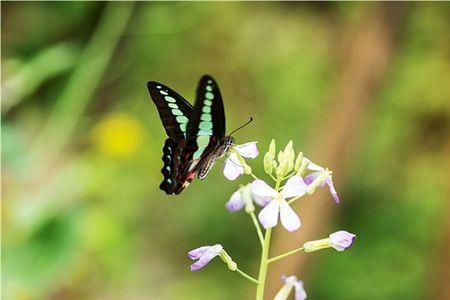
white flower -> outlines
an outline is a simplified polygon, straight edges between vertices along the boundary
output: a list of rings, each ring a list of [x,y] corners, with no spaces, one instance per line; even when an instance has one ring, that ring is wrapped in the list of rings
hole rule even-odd
[[[233,146],[225,162],[225,167],[224,165],[223,173],[228,180],[234,180],[238,177],[244,173],[244,167],[238,155],[248,158],[253,158],[257,157],[259,153],[256,144],[258,142],[250,142],[245,144]]]
[[[289,205],[286,200],[286,199],[294,197],[299,197],[305,194],[307,186],[301,176],[293,176],[289,178],[281,192],[278,192],[272,188],[262,180],[256,180],[252,182],[251,187],[252,193],[256,201],[263,203],[268,203],[261,211],[258,216],[258,218],[264,228],[268,229],[276,226],[278,222],[278,216],[280,216],[281,222],[284,228],[289,231],[296,231],[301,225],[300,219],[295,212]]]
[[[274,300],[287,300],[290,293],[293,288],[295,289],[295,300],[303,300],[307,298],[307,295],[303,287],[303,282],[299,280],[298,280],[296,276],[291,276],[287,277],[283,276],[282,280],[284,283],[283,287],[281,288],[274,298]]]

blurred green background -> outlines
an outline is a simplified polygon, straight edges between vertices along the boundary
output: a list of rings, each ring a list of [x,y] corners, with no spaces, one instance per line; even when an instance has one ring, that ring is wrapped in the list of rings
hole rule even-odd
[[[145,87],[148,79],[163,82],[193,102],[197,81],[205,72],[214,76],[220,85],[225,104],[229,132],[253,115],[255,123],[235,135],[238,143],[257,140],[263,152],[274,137],[280,145],[293,138],[296,148],[314,159],[314,153],[339,153],[339,159],[325,163],[339,166],[334,173],[343,203],[329,216],[327,230],[316,234],[317,239],[340,227],[356,233],[359,239],[351,251],[340,254],[328,250],[306,257],[313,260],[296,274],[303,279],[310,299],[449,299],[450,261],[449,200],[450,107],[450,7],[448,3],[290,3],[274,2],[195,3],[1,2],[2,132],[2,296],[6,299],[244,299],[253,298],[253,286],[216,261],[198,273],[190,273],[186,251],[201,245],[221,242],[244,270],[256,275],[259,250],[253,226],[244,214],[229,214],[223,207],[229,196],[246,178],[231,182],[225,180],[218,165],[204,182],[196,181],[178,197],[168,197],[159,190],[162,146],[166,135]],[[323,145],[317,137],[326,132],[346,146],[344,150]],[[262,156],[251,162],[257,173],[262,171]],[[342,124],[349,124],[343,134],[332,130]],[[363,100],[351,93],[356,90],[365,92]],[[369,54],[360,59],[358,49],[367,49]],[[275,289],[281,285],[279,280],[267,283]]]

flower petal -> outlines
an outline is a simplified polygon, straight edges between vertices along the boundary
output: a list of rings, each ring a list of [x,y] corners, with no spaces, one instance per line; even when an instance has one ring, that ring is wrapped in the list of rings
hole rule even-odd
[[[315,171],[322,171],[326,170],[322,167],[314,163],[310,160],[308,158],[304,158],[305,161],[308,162],[308,167],[306,167],[310,170]]]
[[[280,202],[277,200],[273,200],[263,208],[258,215],[258,218],[261,223],[265,229],[271,228],[276,226],[278,222],[278,217],[280,205]]]
[[[195,260],[200,258],[211,246],[204,246],[192,250],[188,252],[188,255],[190,259]]]
[[[281,222],[284,228],[289,231],[294,231],[298,229],[301,225],[300,219],[293,209],[291,208],[287,202],[283,200],[280,205],[280,216]]]
[[[303,283],[300,279],[299,281],[296,276],[292,276],[286,277],[287,276],[282,276],[282,279],[285,284],[285,286],[293,286],[295,289],[295,300],[303,300],[307,298],[306,292],[305,291],[303,287]]]
[[[258,143],[256,142],[250,142],[240,145],[236,145],[235,148],[239,153],[242,156],[248,158],[252,158],[252,159],[258,156],[259,152],[256,145]]]
[[[274,198],[272,197],[264,197],[253,194],[253,199],[255,203],[262,207],[264,207]]]
[[[233,193],[229,200],[225,205],[226,208],[231,212],[235,212],[240,210],[244,207],[245,203],[245,201],[242,195],[241,189],[239,189],[239,190]]]
[[[294,286],[291,284],[284,284],[280,290],[278,292],[273,299],[274,300],[284,300],[288,299],[289,295],[292,290]]]
[[[340,203],[340,200],[334,187],[334,185],[331,176],[328,176],[325,182],[328,186],[330,193],[332,196],[335,202],[338,204]]]
[[[257,179],[258,180],[254,180],[251,184],[251,192],[255,195],[261,197],[269,197],[273,198],[278,196],[278,192],[276,191],[265,182],[263,180]]]
[[[304,177],[304,182],[308,185],[310,185],[316,178],[320,176],[322,172],[315,172],[313,173],[312,173]]]
[[[222,245],[218,244],[215,245],[208,248],[206,252],[202,255],[198,261],[191,265],[191,271],[196,271],[202,268],[208,264],[214,257],[220,254],[220,253],[223,249]]]
[[[307,298],[307,295],[305,289],[304,291],[303,282],[299,280],[298,281],[294,283],[295,293],[295,300],[303,300]]]
[[[238,177],[244,173],[244,169],[241,165],[237,156],[235,153],[231,153],[227,159],[226,160],[225,165],[223,171],[224,176],[228,179],[230,180],[234,180]]]
[[[330,245],[332,247],[338,251],[343,251],[349,249],[352,245],[355,239],[356,239],[356,235],[348,232],[346,231],[339,231],[329,235]]]
[[[306,190],[307,186],[303,180],[302,177],[298,176],[291,176],[293,177],[289,178],[284,187],[281,193],[284,199],[288,198],[301,196],[306,193]]]

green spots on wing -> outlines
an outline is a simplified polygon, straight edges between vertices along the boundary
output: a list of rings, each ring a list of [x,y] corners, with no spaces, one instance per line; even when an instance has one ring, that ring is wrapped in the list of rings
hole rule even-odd
[[[212,105],[212,101],[210,100],[205,99],[204,102],[205,105],[207,106],[211,106]]]
[[[215,99],[214,98],[214,94],[211,92],[206,92],[205,94],[205,98],[211,100]]]
[[[204,135],[211,136],[213,134],[211,129],[201,129],[198,131],[198,135]]]
[[[213,127],[213,126],[212,122],[208,121],[201,121],[199,125],[199,128],[202,129],[212,129]]]
[[[186,132],[187,128],[187,123],[181,123],[180,126],[181,131],[184,133]]]
[[[160,94],[164,95],[168,95],[168,93],[166,91],[160,90]]]
[[[202,114],[200,119],[203,121],[211,121],[212,119],[211,114],[206,114],[204,113]]]
[[[173,97],[167,96],[165,96],[164,99],[168,102],[175,103],[176,101]]]
[[[205,113],[209,113],[207,114],[211,113],[211,107],[207,106],[205,106],[202,108],[202,112]]]
[[[186,123],[188,122],[188,118],[185,116],[177,116],[176,119],[178,123],[183,124],[181,123]]]
[[[181,110],[177,109],[173,109],[171,110],[173,115],[178,116],[182,116],[183,114]]]
[[[175,103],[168,103],[168,105],[171,109],[172,108],[178,109],[178,105]]]
[[[210,92],[212,91],[212,87],[209,85],[207,85],[206,88],[207,91]]]
[[[194,153],[193,155],[193,159],[198,159],[204,151],[208,145],[210,140],[210,136],[206,135],[199,135],[196,140],[196,141],[198,148]]]

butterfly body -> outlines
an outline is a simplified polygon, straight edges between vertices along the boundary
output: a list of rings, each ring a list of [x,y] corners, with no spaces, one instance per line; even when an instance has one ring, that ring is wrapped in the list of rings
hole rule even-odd
[[[151,81],[148,85],[150,95],[158,110],[162,122],[168,136],[163,147],[163,158],[164,165],[161,171],[164,177],[159,187],[168,194],[178,194],[197,177],[203,180],[218,159],[225,155],[234,143],[234,139],[230,136],[225,136],[225,117],[222,99],[218,86],[212,77],[206,75],[201,78],[198,86],[195,106],[191,105],[181,96],[163,84]]]

